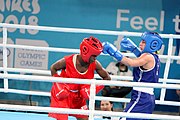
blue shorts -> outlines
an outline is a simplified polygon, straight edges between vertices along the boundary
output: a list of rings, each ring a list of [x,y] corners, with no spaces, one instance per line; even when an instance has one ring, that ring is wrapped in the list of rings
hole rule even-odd
[[[124,111],[124,112],[131,113],[141,113],[152,114],[153,110],[154,112],[155,104],[155,96],[148,93],[141,92],[139,91],[134,90],[132,91],[131,100],[130,102],[127,106]],[[130,118],[126,118],[126,120],[142,120],[144,119]]]

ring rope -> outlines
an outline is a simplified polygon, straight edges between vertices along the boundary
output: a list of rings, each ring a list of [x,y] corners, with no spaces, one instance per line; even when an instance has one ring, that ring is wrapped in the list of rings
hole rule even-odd
[[[37,112],[41,112],[50,113],[48,112],[56,113],[73,114],[89,115],[91,111],[89,110],[70,109],[64,108],[59,108],[45,107],[29,106],[17,105],[1,104],[0,103],[0,108],[4,110],[11,110],[26,111]],[[171,120],[169,119],[174,120],[179,120],[180,118],[180,116],[167,115],[153,114],[134,113],[115,112],[113,111],[114,112],[104,111],[94,110],[94,115],[99,116],[105,115],[106,116],[124,117],[131,118],[139,118],[150,119],[154,119]]]
[[[99,80],[91,79],[93,80],[85,79],[80,80],[80,81],[74,78],[61,78],[60,80],[60,77],[56,78],[58,77],[46,76],[29,75],[10,74],[6,74],[0,73],[0,78],[7,79],[25,80],[29,81],[50,82],[56,82],[69,83],[86,84],[93,84],[91,83],[95,82],[95,84],[99,85],[103,85],[118,86],[135,87],[142,87],[155,88],[159,88],[176,89],[180,89],[180,85],[178,84],[169,84],[153,83],[142,83],[140,84],[136,82],[130,82],[118,81],[114,81],[112,82],[108,80]],[[125,75],[124,77],[126,77]]]
[[[13,72],[26,73],[30,73],[38,75],[39,73],[39,75],[43,75],[50,76],[51,74],[52,73],[48,70],[40,70],[32,69],[18,68],[8,68],[4,69],[3,67],[0,67],[0,71],[7,70],[9,72]],[[115,75],[110,75],[113,81],[114,80],[131,80],[132,82],[133,78],[132,76],[123,76],[117,75],[119,76]],[[160,82],[166,81],[168,83],[180,83],[180,80],[176,79],[166,79],[160,78],[159,81]],[[101,77],[97,74],[95,74],[95,78],[99,78]]]
[[[110,85],[115,86],[113,85],[120,86],[129,86],[134,87],[132,86],[141,87],[146,87],[161,88],[178,89],[180,89],[180,85],[176,84],[170,84],[152,83],[145,83],[139,84],[135,82],[129,82],[117,81],[113,81],[113,84],[111,81],[101,80],[93,80],[89,81],[88,79],[84,79],[81,81],[78,80],[73,78],[61,78],[61,79],[54,77],[49,76],[43,77],[45,76],[29,75],[20,75],[6,74],[2,74],[1,72],[0,77],[0,78],[4,78],[20,80],[35,81],[42,82],[57,82],[70,83],[87,84],[91,84],[93,81],[95,84],[106,85]],[[7,92],[31,95],[35,95],[50,96],[50,93],[46,92],[32,91],[18,90],[14,89],[10,89],[4,90],[5,89],[0,89],[0,92]],[[157,105],[158,104],[167,105],[180,106],[180,102],[168,101],[162,101],[156,100]],[[125,102],[129,102],[129,99],[123,99],[117,98],[111,99],[113,98],[107,98],[105,97],[106,100],[114,101]],[[98,98],[96,95],[95,99],[98,100],[102,100],[103,97]],[[124,100],[126,101],[121,101]]]
[[[22,45],[15,45],[9,44],[3,45],[5,44],[0,44],[0,47],[2,47],[6,46],[8,48],[21,48],[25,49],[38,50],[50,51],[54,52],[58,52],[71,53],[79,53],[79,49],[66,48],[62,48],[48,47],[40,47],[36,46]],[[170,57],[168,56],[172,57],[170,58],[176,60],[180,60],[180,57],[178,56],[169,55],[169,56],[167,55],[159,55],[159,58],[163,59],[167,59]],[[135,55],[132,54],[134,53],[121,53],[126,56],[134,57]],[[102,53],[101,53],[101,55],[107,55]]]
[[[63,32],[78,33],[88,33],[95,34],[116,35],[132,36],[141,36],[141,33],[137,32],[126,32],[118,31],[102,30],[87,29],[75,28],[71,28],[55,27],[50,27],[40,26],[28,25],[12,24],[4,23],[0,23],[0,27],[14,28],[27,29],[33,29],[45,31]],[[171,34],[161,34],[159,35],[164,38],[168,38],[172,37],[170,38],[180,39],[180,36],[179,35]]]

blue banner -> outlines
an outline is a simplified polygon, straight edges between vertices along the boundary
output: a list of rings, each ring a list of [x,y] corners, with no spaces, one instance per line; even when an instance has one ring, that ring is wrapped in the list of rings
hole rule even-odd
[[[87,1],[79,0],[45,0],[47,1],[39,0],[0,0],[0,23],[6,23],[27,25],[48,26],[61,27],[76,28],[80,28],[102,30],[125,31],[134,32],[155,31],[160,33],[169,34],[173,34],[180,33],[180,20],[179,16],[180,12],[180,0],[173,0],[173,2],[168,0],[125,0],[91,0]],[[79,45],[83,38],[91,36],[94,36],[98,38],[103,42],[108,41],[112,43],[121,51],[119,44],[123,36],[118,36],[106,35],[65,33],[49,32],[45,31],[22,29],[14,29],[8,29],[8,37],[9,41],[14,44],[18,44],[38,46],[43,46],[69,48],[73,48],[78,49]],[[14,67],[28,68],[43,69],[50,69],[50,65],[68,53],[45,52],[39,51],[15,50],[13,56],[13,60],[11,65]],[[180,79],[179,70],[180,72],[180,61],[172,60],[168,78]],[[115,60],[109,57],[101,56],[98,59],[106,69],[110,62],[115,61]],[[179,43],[174,40],[173,47],[173,55],[180,56],[179,47]],[[163,39],[164,43],[163,48],[159,53],[167,55],[168,45],[168,39]],[[163,78],[164,74],[166,60],[161,60],[161,69],[160,76]],[[140,41],[140,37],[133,37],[129,36],[137,45]],[[174,90],[170,93],[174,94],[173,100],[178,100],[178,96],[175,96],[175,92]],[[173,96],[168,94],[167,99],[171,99]],[[2,37],[2,29],[0,29],[1,39]],[[47,90],[47,86],[45,89]]]

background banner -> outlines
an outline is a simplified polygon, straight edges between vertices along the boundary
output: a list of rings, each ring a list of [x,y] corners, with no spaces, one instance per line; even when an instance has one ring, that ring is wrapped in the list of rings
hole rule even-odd
[[[179,16],[180,12],[180,1],[178,0],[168,1],[170,0],[132,0],[91,0],[87,1],[79,0],[45,0],[47,1],[39,0],[0,0],[0,22],[3,23],[30,25],[50,26],[59,27],[78,28],[102,30],[125,31],[134,32],[155,31],[161,33],[169,34],[173,34],[180,33],[180,20]],[[20,29],[16,29],[8,29],[8,39],[10,39],[12,43],[17,44],[36,45],[54,47],[70,48],[74,48],[78,49],[79,45],[83,38],[91,36],[95,36],[103,42],[108,41],[112,43],[120,50],[122,50],[119,45],[120,41],[124,36],[99,35],[93,34],[82,34],[49,32],[34,30]],[[66,53],[46,52],[38,51],[14,50],[15,54],[11,54],[12,59],[8,61],[10,65],[14,67],[22,67],[40,69],[45,69],[49,70],[52,63],[53,63],[65,55],[69,55]],[[169,73],[168,78],[180,79],[179,70],[180,72],[180,61],[175,60],[171,61],[171,65]],[[98,59],[105,68],[112,62],[117,62],[113,58],[104,56],[99,56]],[[174,90],[168,90],[167,92],[166,99],[171,100],[179,100]],[[179,42],[174,41],[173,46],[173,55],[180,55],[179,48]],[[167,54],[168,39],[163,39],[164,43],[163,48],[160,52],[160,54]],[[166,60],[161,60],[161,67],[160,76],[163,77],[164,73],[165,64]],[[140,37],[133,37],[129,37],[138,45],[140,41]],[[24,58],[21,56],[22,54],[27,56],[30,55],[32,59],[28,59],[28,63],[27,60],[23,62]],[[27,64],[31,64],[31,67],[24,66],[22,65],[26,63]],[[50,90],[51,86],[43,88],[46,90]],[[2,38],[2,28],[0,28],[0,33]],[[156,93],[158,100],[159,91],[158,93],[158,89]],[[39,104],[48,105],[48,103],[41,103]]]

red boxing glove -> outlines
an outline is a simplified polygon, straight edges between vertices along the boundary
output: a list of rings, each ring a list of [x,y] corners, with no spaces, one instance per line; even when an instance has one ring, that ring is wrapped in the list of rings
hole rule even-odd
[[[70,92],[69,90],[70,90],[69,86],[67,84],[63,83],[59,83],[55,82],[54,84],[55,92],[55,96],[56,96],[58,100],[63,100],[69,96]],[[53,77],[61,77],[57,74],[54,74]]]
[[[55,89],[55,94],[58,100],[63,100],[68,97],[70,93],[69,88],[70,87],[66,84],[62,83],[56,83],[58,82],[54,83]]]
[[[80,93],[83,97],[84,98],[88,100],[90,95],[90,85],[83,85],[81,88]],[[101,91],[104,87],[104,85],[97,85],[96,88],[96,94]]]
[[[88,86],[84,86],[80,89],[80,93],[82,96],[84,98],[88,100],[90,96],[90,89],[89,84]]]
[[[104,87],[104,85],[97,85],[96,88],[96,94],[100,92]]]

